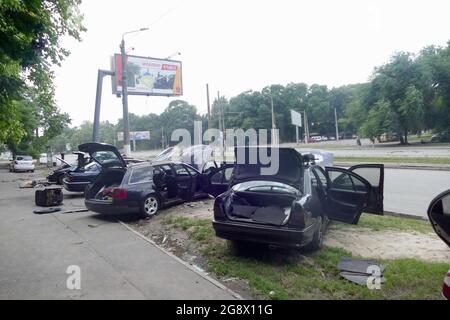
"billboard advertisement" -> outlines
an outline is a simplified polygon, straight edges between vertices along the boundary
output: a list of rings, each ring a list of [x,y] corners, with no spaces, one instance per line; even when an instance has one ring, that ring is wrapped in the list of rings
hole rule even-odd
[[[291,109],[291,120],[293,125],[300,127],[302,127],[302,117],[301,113],[299,113]]]
[[[181,61],[159,59],[155,58],[126,55],[127,77],[127,90],[129,95],[164,96],[182,96],[182,66]],[[113,79],[113,94],[120,94],[122,91],[122,62],[120,54],[115,54],[112,60],[112,67],[115,72]]]
[[[150,131],[137,131],[135,132],[131,131],[130,134],[130,140],[140,141],[141,140],[150,140]],[[124,139],[124,137],[123,132],[118,132],[117,135],[117,140],[119,141],[123,141]]]

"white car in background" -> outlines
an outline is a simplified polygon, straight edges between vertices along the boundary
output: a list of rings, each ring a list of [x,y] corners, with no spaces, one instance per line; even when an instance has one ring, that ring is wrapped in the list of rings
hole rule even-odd
[[[32,157],[31,156],[23,155],[17,155],[12,161],[11,159],[10,168],[10,172],[25,171],[29,171],[34,172],[35,168],[35,163]]]

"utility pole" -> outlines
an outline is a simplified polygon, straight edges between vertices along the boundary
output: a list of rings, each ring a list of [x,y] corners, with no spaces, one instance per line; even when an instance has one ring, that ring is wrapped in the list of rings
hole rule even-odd
[[[305,143],[308,144],[309,142],[309,133],[308,122],[307,117],[306,110],[304,110],[304,123],[305,139]]]
[[[164,133],[164,129],[162,126],[161,131],[161,138],[162,148],[164,151],[165,147],[165,142]]]
[[[222,143],[222,157],[224,160],[225,156],[225,124],[224,117],[223,106],[220,101],[220,93],[218,90],[217,95],[217,99],[219,110],[219,124],[220,130],[222,133],[222,140],[221,145]]]
[[[127,34],[139,32],[148,30],[150,28],[143,28],[131,31],[123,33],[122,38],[120,45],[121,54],[122,74],[121,73],[122,79],[122,93],[123,115],[124,142],[124,152],[127,156],[131,154],[130,138],[129,126],[128,107],[127,77],[127,71],[126,69],[127,65],[127,61],[125,44],[125,40],[124,38]]]
[[[121,53],[122,75],[122,94],[123,116],[123,120],[124,142],[124,153],[129,156],[131,154],[130,137],[129,129],[128,106],[127,78],[126,62],[126,58],[125,43],[123,35],[122,40],[120,45]]]
[[[211,129],[211,120],[210,103],[209,90],[209,86],[210,85],[206,84],[206,88],[207,102],[208,121],[208,129]]]
[[[340,140],[339,139],[338,123],[337,118],[337,111],[335,107],[334,109],[335,121],[336,137],[336,141]]]

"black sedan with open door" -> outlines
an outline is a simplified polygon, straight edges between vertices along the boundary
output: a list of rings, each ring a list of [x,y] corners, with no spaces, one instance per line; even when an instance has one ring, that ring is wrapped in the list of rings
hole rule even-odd
[[[208,196],[207,191],[203,182],[208,177],[187,164],[174,162],[136,163],[132,164],[126,162],[114,146],[100,143],[88,143],[79,146],[79,150],[89,153],[91,157],[102,169],[93,182],[85,190],[85,205],[91,211],[106,214],[139,213],[146,217],[156,214],[160,208]]]
[[[213,224],[216,236],[237,242],[255,242],[284,247],[305,247],[315,250],[322,246],[324,231],[329,219],[356,225],[362,212],[383,214],[383,190],[384,166],[377,164],[355,166],[349,169],[330,167],[323,168],[312,163],[313,157],[302,155],[292,148],[278,148],[279,160],[279,168],[277,173],[272,175],[261,175],[261,168],[265,166],[259,158],[254,162],[236,163],[232,172],[229,167],[218,170],[210,179],[210,187],[224,192],[215,199]],[[274,152],[273,148],[264,148],[269,155]]]

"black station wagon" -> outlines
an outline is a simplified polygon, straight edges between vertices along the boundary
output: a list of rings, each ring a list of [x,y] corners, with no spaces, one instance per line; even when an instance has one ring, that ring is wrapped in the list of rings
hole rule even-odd
[[[383,214],[383,192],[384,166],[380,164],[357,165],[348,169],[333,167],[323,168],[314,164],[313,155],[302,155],[292,148],[278,148],[279,158],[279,171],[272,175],[261,175],[261,168],[265,166],[259,160],[255,163],[237,163],[232,170],[225,168],[218,171],[210,179],[211,187],[225,191],[215,199],[213,224],[216,236],[236,242],[257,242],[275,246],[307,247],[315,250],[322,246],[323,234],[329,219],[356,225],[362,212]],[[275,148],[266,148],[269,155]]]

